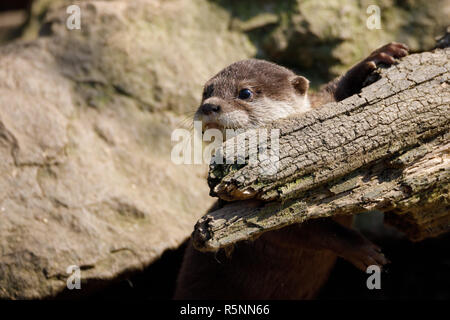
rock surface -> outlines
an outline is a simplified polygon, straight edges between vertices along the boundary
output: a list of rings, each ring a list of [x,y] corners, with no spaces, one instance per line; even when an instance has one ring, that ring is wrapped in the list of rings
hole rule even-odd
[[[141,269],[159,257],[164,250],[176,247],[189,235],[197,218],[201,216],[214,200],[207,196],[206,166],[174,165],[170,158],[172,130],[179,127],[188,117],[184,112],[196,109],[203,84],[212,74],[233,61],[253,55],[252,46],[244,36],[227,30],[226,11],[212,8],[206,1],[127,1],[81,3],[82,21],[81,30],[67,30],[65,24],[66,10],[55,10],[49,15],[41,37],[31,42],[18,42],[0,48],[0,298],[14,299],[53,297],[66,287],[68,266],[75,265],[81,267],[82,289],[88,287],[90,280],[111,280],[127,272]],[[203,40],[206,36],[215,39],[214,47]]]
[[[203,25],[204,36],[200,37],[198,45],[205,45],[208,51],[215,48],[217,41],[215,36],[216,26],[224,22],[223,26],[248,37],[255,48],[257,56],[288,66],[308,76],[314,86],[323,83],[325,79],[339,75],[373,50],[388,42],[395,41],[406,43],[413,52],[431,50],[435,45],[435,38],[445,33],[450,13],[450,2],[446,0],[361,0],[357,1],[339,0],[247,0],[243,1],[225,0],[210,0],[206,8],[204,0],[191,0],[190,8],[201,7],[195,18],[207,23]],[[23,37],[30,39],[36,37],[41,26],[53,9],[72,4],[72,0],[35,0],[32,9],[32,17]],[[373,5],[379,7],[380,21],[380,29],[368,29],[367,22],[376,12],[368,7]],[[174,7],[180,6],[180,2],[176,0],[167,1]],[[184,16],[180,16],[181,20],[188,19],[188,25],[195,22]],[[164,26],[164,18],[159,21]],[[94,0],[83,0],[88,3]],[[209,18],[204,16],[205,12]]]
[[[215,1],[233,13],[232,27],[247,34],[257,47],[259,56],[287,65],[307,74],[309,78],[315,80],[328,76],[337,76],[374,49],[388,42],[395,41],[406,43],[412,51],[424,51],[432,49],[435,45],[434,37],[444,33],[450,13],[450,2],[446,0],[429,1],[425,0],[361,0],[357,1],[339,0],[289,0],[285,1],[273,0],[250,0],[244,1],[218,0]],[[379,8],[380,18],[380,29],[368,29],[367,20],[376,12],[368,7],[375,4]]]

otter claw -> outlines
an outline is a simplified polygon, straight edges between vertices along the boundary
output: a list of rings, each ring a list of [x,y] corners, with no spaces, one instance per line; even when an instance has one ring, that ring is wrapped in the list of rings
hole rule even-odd
[[[384,63],[390,65],[394,64],[396,58],[400,58],[408,55],[409,48],[404,44],[400,43],[392,42],[372,52],[366,60],[366,61],[370,62],[374,62],[376,64],[380,63]]]

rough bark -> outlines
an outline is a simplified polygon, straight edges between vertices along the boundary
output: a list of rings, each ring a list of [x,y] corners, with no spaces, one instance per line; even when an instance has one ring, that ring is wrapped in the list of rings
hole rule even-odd
[[[240,240],[255,237],[264,232],[309,219],[340,214],[353,214],[376,209],[386,213],[387,221],[395,225],[412,240],[418,240],[437,235],[450,230],[449,190],[450,170],[450,144],[449,140],[450,114],[450,48],[408,56],[397,65],[378,71],[380,79],[357,94],[339,103],[332,103],[297,118],[283,120],[272,124],[270,128],[280,128],[279,158],[272,162],[268,160],[242,165],[215,164],[211,166],[208,179],[212,194],[229,201],[239,200],[205,216],[197,223],[193,236],[197,248],[201,250],[216,250]],[[278,169],[273,175],[263,175],[261,170],[275,165]],[[230,139],[224,146],[235,143],[236,139]]]

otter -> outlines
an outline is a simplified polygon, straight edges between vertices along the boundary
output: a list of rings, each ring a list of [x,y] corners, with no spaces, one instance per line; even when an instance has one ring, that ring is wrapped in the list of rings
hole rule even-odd
[[[344,258],[364,272],[369,265],[384,266],[389,262],[378,247],[352,228],[353,216],[339,216],[332,218],[313,219],[301,224],[296,224],[264,233],[255,240],[238,242],[229,256],[224,250],[214,253],[206,253],[195,250],[190,239],[187,246],[177,281],[174,299],[314,299],[326,282],[338,256]],[[303,113],[329,102],[342,100],[361,91],[366,79],[380,64],[391,65],[395,63],[395,59],[409,54],[407,46],[400,43],[389,43],[373,52],[365,59],[354,66],[345,74],[327,84],[316,94],[308,95],[309,83],[308,79],[274,63],[256,59],[250,59],[236,62],[222,70],[205,84],[201,104],[194,116],[194,120],[202,121],[203,129],[216,128],[223,131],[227,129],[257,128],[275,120]],[[224,205],[225,201],[220,200],[210,211]]]

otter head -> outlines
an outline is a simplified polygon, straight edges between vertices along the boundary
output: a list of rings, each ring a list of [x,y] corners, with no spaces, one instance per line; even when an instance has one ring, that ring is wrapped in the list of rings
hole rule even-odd
[[[244,129],[260,127],[267,123],[293,114],[306,112],[311,108],[306,94],[309,87],[309,81],[304,77],[295,75],[292,71],[278,65],[262,60],[250,59],[234,63],[224,69],[208,81],[205,85],[201,104],[194,116],[194,121],[202,121],[203,129],[216,128],[224,133],[225,129]]]

